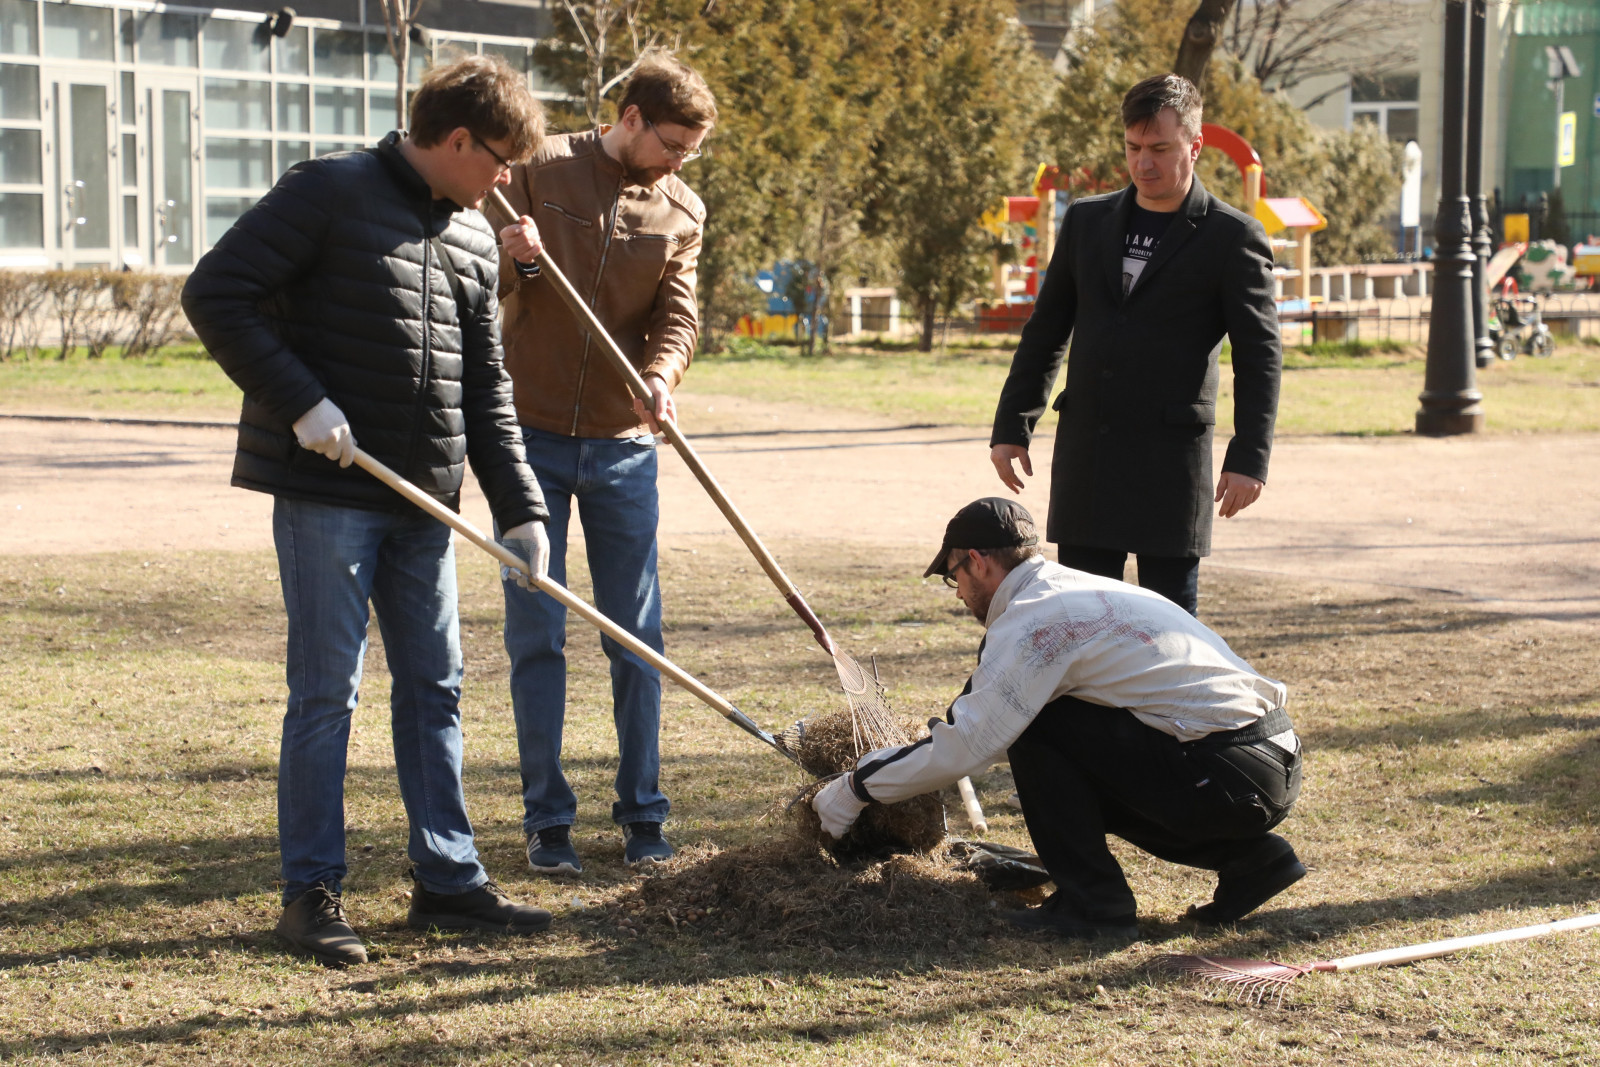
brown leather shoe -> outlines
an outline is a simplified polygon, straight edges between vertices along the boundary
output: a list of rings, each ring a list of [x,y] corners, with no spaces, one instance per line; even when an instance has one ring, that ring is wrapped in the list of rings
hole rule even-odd
[[[328,966],[341,967],[366,963],[368,959],[364,946],[346,919],[341,895],[325,885],[318,884],[285,907],[276,928],[278,934],[295,949]]]

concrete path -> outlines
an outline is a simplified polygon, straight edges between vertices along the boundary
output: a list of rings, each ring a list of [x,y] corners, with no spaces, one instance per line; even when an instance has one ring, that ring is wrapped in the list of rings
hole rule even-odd
[[[1435,592],[1502,611],[1600,628],[1600,434],[1491,436],[1451,439],[1306,437],[1279,440],[1269,486],[1259,503],[1239,517],[1217,523],[1215,552],[1207,564],[1352,585]],[[988,463],[986,434],[971,427],[895,427],[860,415],[684,393],[683,425],[731,497],[763,539],[903,543],[935,548],[947,516],[970,499],[1003,491]],[[213,548],[255,549],[270,546],[270,499],[227,486],[233,446],[232,429],[0,418],[0,554]],[[734,536],[670,448],[663,449],[663,540]],[[1021,499],[1042,519],[1045,509],[1049,439],[1034,448],[1040,464]],[[488,509],[473,488],[465,505],[467,517],[487,527]]]

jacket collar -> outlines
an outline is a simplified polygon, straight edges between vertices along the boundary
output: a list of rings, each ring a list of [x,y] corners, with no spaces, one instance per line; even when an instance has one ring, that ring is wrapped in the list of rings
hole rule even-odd
[[[992,628],[1016,595],[1035,580],[1047,564],[1047,560],[1041,555],[1025,561],[1012,569],[1002,581],[993,596],[984,625],[986,630]]]
[[[429,185],[398,149],[402,135],[401,131],[391,131],[375,146],[369,150],[383,162],[398,185],[406,195],[430,202],[430,211],[436,215],[449,215],[462,210],[461,206],[446,198],[435,198]]]
[[[1208,213],[1210,197],[1196,174],[1185,199],[1142,272],[1131,296],[1146,288],[1152,274],[1168,261],[1195,232],[1201,219]],[[1104,264],[1115,294],[1121,301],[1124,241],[1136,200],[1136,188],[1131,184],[1119,194],[1110,217],[1110,230],[1105,235]]]
[[[607,152],[602,141],[602,136],[613,127],[609,124],[604,124],[592,130],[582,133],[576,138],[580,143],[587,142],[591,147],[597,170],[604,177],[615,180],[621,180],[624,175],[623,167],[620,162],[612,158]]]

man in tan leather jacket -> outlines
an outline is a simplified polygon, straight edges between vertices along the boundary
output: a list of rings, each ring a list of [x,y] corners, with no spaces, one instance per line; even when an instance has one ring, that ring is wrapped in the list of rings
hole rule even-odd
[[[655,440],[659,419],[676,417],[671,397],[692,359],[698,331],[695,283],[704,219],[703,203],[675,174],[695,157],[716,119],[715,99],[699,75],[674,59],[658,56],[642,64],[625,86],[616,124],[596,131],[549,137],[529,162],[514,168],[507,197],[523,218],[502,232],[501,281],[506,359],[525,445],[550,509],[550,576],[565,584],[567,533],[574,501],[578,502],[597,607],[658,652],[663,649],[656,535],[658,516]],[[537,873],[576,875],[583,868],[569,837],[578,805],[559,763],[565,706],[565,609],[542,592],[524,590],[507,581],[505,631],[523,782],[528,861]],[[657,671],[607,638],[601,642],[609,661],[620,756],[611,818],[623,828],[625,861],[631,866],[669,858],[673,851],[660,832],[670,806],[659,785],[660,678]],[[654,394],[650,406],[633,399],[623,380],[535,264],[541,249],[547,251],[644,378]]]

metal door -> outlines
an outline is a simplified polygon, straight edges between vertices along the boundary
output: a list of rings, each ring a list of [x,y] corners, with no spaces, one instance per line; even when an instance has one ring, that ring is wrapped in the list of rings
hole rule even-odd
[[[155,268],[188,268],[196,261],[200,198],[198,194],[199,163],[197,79],[144,78],[141,83],[149,123],[150,195]]]
[[[60,261],[64,267],[112,266],[120,263],[120,232],[116,224],[114,172],[116,136],[114,74],[110,71],[80,71],[43,68],[47,181],[53,184],[54,194],[47,197],[47,224],[55,230]]]

